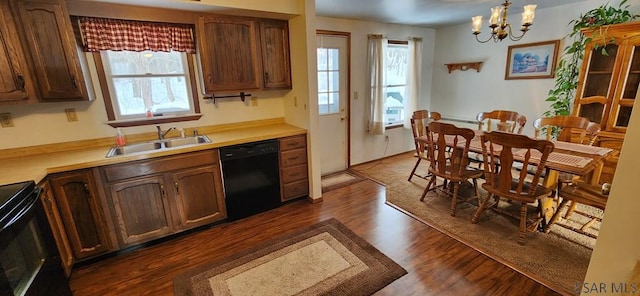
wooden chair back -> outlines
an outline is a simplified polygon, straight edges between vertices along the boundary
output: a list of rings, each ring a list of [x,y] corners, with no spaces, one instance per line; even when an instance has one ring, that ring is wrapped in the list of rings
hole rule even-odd
[[[505,132],[521,134],[524,127],[527,121],[526,117],[514,111],[502,110],[494,110],[490,112],[481,112],[477,114],[476,119],[478,123],[478,130],[491,131],[496,130]]]
[[[416,140],[414,140],[418,137],[426,136],[426,131],[430,122],[433,121],[437,121],[441,119],[441,114],[437,112],[430,112],[426,110],[418,110],[414,111],[410,120],[414,141],[416,152],[420,155],[424,154],[425,148],[424,146],[425,144]]]
[[[467,160],[470,144],[475,135],[474,131],[468,128],[460,128],[450,124],[438,122],[431,122],[427,133],[428,141],[428,157],[431,161],[429,171],[435,175],[455,182],[460,181],[466,170]],[[463,147],[461,150],[454,153],[448,148],[448,144],[452,147]]]
[[[554,148],[554,144],[547,140],[532,139],[527,136],[501,132],[490,132],[482,135],[481,139],[483,154],[485,175],[486,181],[482,187],[489,192],[496,195],[518,201],[531,202],[535,201],[539,192],[536,192],[536,188],[540,181],[547,158]],[[513,165],[516,160],[522,164],[523,168],[515,171]],[[529,182],[527,171],[530,170],[535,172]],[[519,157],[515,157],[513,153],[517,153]]]
[[[594,122],[590,122],[587,118],[575,116],[555,116],[553,117],[539,118],[534,121],[533,125],[535,132],[535,137],[540,138],[544,133],[544,139],[551,140],[555,133],[557,136],[557,140],[562,141],[585,144],[592,144],[596,139],[597,134],[600,130],[600,124]]]

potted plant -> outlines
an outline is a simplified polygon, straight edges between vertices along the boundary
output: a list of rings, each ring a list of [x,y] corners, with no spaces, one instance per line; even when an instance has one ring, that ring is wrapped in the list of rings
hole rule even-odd
[[[544,116],[570,115],[572,108],[572,102],[575,97],[575,92],[578,85],[578,81],[586,44],[591,42],[591,38],[586,37],[581,33],[581,29],[588,28],[596,29],[606,25],[622,23],[632,21],[640,16],[631,14],[628,9],[630,5],[626,5],[627,0],[622,0],[618,7],[612,7],[607,3],[588,11],[580,17],[569,22],[572,27],[572,31],[566,36],[567,40],[572,40],[569,45],[565,47],[561,59],[558,63],[555,74],[555,86],[549,92],[546,101],[550,103],[550,109],[544,113]],[[604,46],[606,42],[605,40],[602,45],[603,53],[605,56]],[[606,33],[601,35],[606,36]]]

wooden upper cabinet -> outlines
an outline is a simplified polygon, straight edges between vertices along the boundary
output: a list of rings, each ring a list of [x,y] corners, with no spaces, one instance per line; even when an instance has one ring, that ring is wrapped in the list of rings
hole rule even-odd
[[[288,22],[279,20],[261,20],[260,25],[261,47],[264,89],[290,89],[292,86],[291,79],[289,43],[289,37]]]
[[[58,0],[16,0],[11,2],[12,10],[16,16],[16,22],[25,51],[29,58],[32,72],[36,81],[40,101],[47,101],[88,100],[88,96],[73,31],[65,4]]]
[[[33,87],[33,83],[29,76],[28,68],[20,43],[19,38],[16,33],[16,26],[13,17],[10,13],[9,0],[0,0],[0,103],[15,102],[28,102],[30,98],[35,99]]]
[[[236,17],[208,16],[203,16],[198,18],[197,29],[199,48],[199,56],[201,64],[203,87],[204,93],[209,94],[220,91],[252,90],[261,88],[261,77],[260,60],[258,48],[258,29],[256,20]]]

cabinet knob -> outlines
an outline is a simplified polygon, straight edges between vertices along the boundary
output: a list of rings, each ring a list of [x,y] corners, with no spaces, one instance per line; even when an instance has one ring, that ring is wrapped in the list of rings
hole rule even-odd
[[[209,72],[208,76],[208,80],[210,84],[213,83],[213,79],[211,74]]]
[[[265,72],[264,79],[266,81],[264,81],[266,85],[269,81],[269,73],[267,72]]]
[[[174,186],[177,194],[179,194],[179,184],[176,180],[176,182],[174,182]]]
[[[164,199],[166,198],[165,194],[164,185],[160,185],[160,189],[163,200]]]
[[[83,183],[83,187],[88,198],[91,198],[92,197],[91,193],[89,189],[89,187],[87,183]]]
[[[71,80],[73,88],[75,89],[79,89],[78,88],[77,80],[75,76],[72,76]]]

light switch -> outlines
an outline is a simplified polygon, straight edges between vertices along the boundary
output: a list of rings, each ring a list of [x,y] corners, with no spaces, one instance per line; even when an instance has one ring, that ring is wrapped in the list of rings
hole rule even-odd
[[[251,100],[251,105],[252,107],[256,107],[258,106],[258,102],[257,97],[251,97],[250,102]]]

